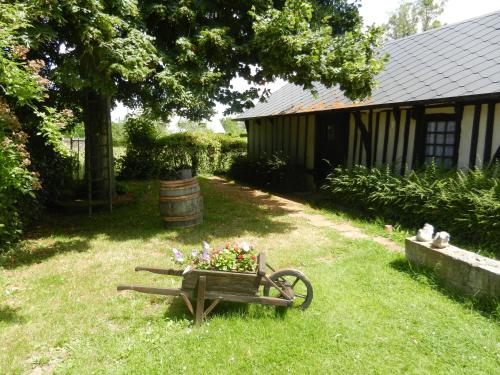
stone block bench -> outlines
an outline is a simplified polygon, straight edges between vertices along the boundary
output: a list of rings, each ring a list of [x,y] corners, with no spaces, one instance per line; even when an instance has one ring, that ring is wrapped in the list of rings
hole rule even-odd
[[[468,296],[480,298],[492,298],[500,301],[500,261],[495,260],[452,246],[442,249],[432,247],[431,243],[416,241],[415,237],[405,239],[405,250],[406,256],[410,263],[432,269],[442,281],[446,285]]]

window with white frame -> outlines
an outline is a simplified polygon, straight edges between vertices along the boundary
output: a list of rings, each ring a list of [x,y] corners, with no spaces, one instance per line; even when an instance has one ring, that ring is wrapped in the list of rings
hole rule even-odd
[[[430,164],[433,160],[439,166],[445,168],[452,168],[456,163],[457,129],[456,121],[453,119],[436,119],[428,118],[426,125],[425,150],[425,164]]]

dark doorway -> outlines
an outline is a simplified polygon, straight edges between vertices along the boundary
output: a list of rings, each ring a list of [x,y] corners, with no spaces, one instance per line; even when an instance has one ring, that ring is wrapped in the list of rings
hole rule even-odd
[[[316,175],[319,180],[324,179],[332,167],[340,166],[344,166],[347,160],[348,144],[349,113],[345,111],[340,112],[331,112],[317,115],[316,126],[317,126],[316,161]]]

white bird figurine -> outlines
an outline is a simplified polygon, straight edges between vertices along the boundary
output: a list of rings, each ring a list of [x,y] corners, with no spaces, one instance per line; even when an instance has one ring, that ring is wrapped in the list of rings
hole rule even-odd
[[[437,248],[444,248],[448,246],[449,246],[450,234],[446,232],[442,231],[441,232],[437,232],[435,236],[434,237],[432,245]]]
[[[433,240],[434,228],[433,226],[427,223],[426,222],[423,227],[417,231],[416,239],[420,242],[430,242]]]

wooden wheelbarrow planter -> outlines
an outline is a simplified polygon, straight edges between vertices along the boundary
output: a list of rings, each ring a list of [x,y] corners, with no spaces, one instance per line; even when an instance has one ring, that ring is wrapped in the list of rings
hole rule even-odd
[[[200,325],[210,312],[222,301],[227,301],[247,303],[254,303],[286,307],[296,306],[304,310],[310,305],[313,297],[313,291],[311,283],[300,271],[292,269],[275,270],[265,263],[265,256],[262,252],[258,258],[257,272],[232,272],[192,269],[186,272],[181,270],[146,267],[136,267],[135,271],[145,271],[164,275],[179,276],[183,278],[181,288],[160,288],[132,285],[121,285],[117,286],[117,291],[131,290],[143,293],[181,297],[189,310],[194,316],[196,325]],[[205,310],[205,300],[213,301]],[[270,275],[266,275],[266,266],[273,271]],[[194,308],[192,301],[197,300]]]

